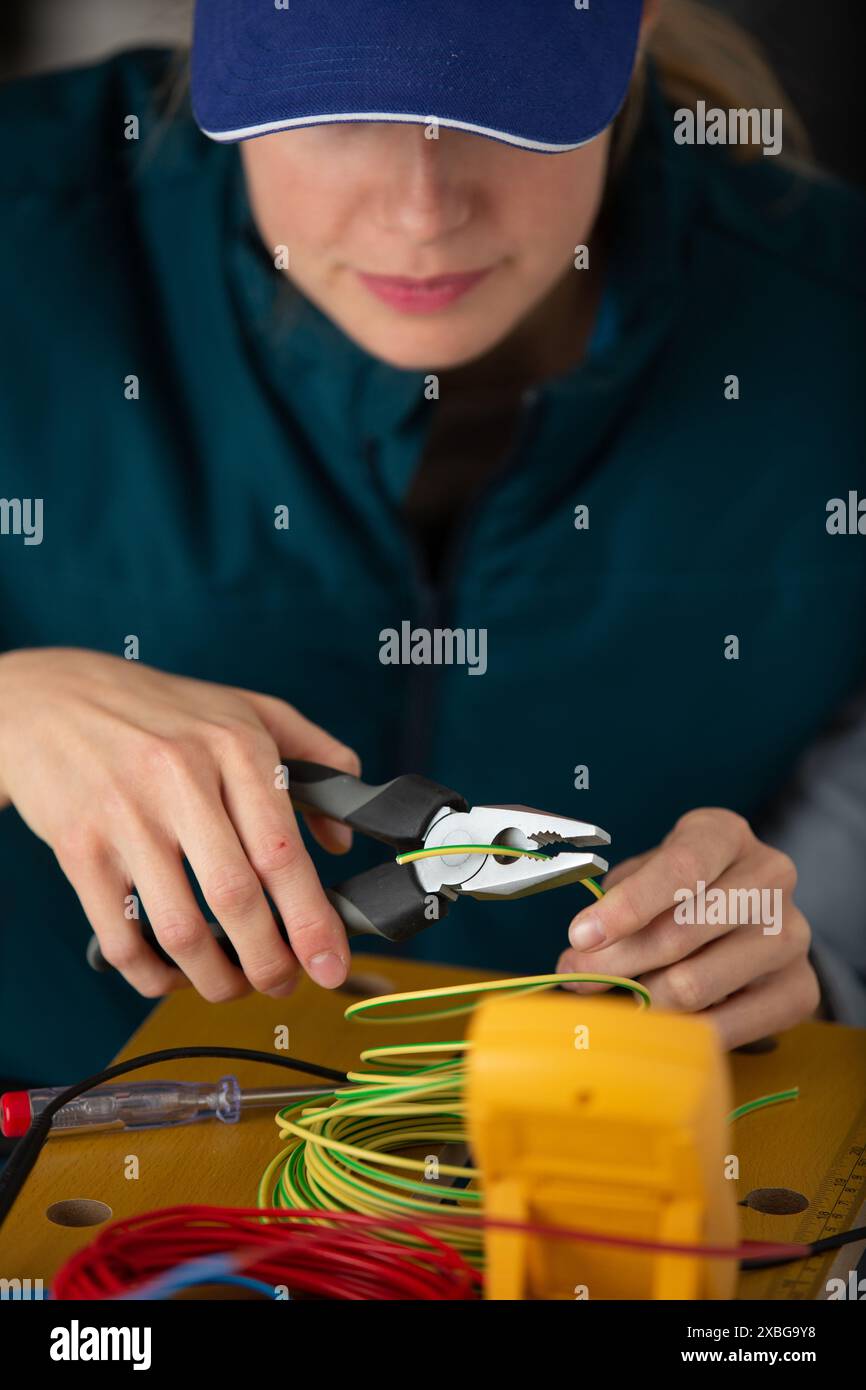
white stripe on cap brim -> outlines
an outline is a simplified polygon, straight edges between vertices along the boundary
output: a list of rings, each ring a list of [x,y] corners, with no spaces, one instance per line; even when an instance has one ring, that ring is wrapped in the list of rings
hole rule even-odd
[[[359,112],[355,113],[341,113],[284,119],[227,131],[211,131],[202,127],[202,131],[209,139],[221,143],[231,143],[285,130],[323,124],[333,124],[357,122],[384,122],[434,125],[461,130],[505,142],[517,147],[538,152],[555,153],[571,151],[591,143],[606,127],[583,140],[573,143],[550,143],[534,140],[503,131],[453,119],[408,113]]]

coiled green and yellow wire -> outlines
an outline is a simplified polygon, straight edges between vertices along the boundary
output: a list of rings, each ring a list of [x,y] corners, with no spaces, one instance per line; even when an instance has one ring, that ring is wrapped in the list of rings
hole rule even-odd
[[[322,1212],[353,1211],[372,1216],[402,1216],[422,1220],[427,1230],[436,1233],[435,1214],[443,1206],[480,1219],[484,1207],[477,1169],[444,1161],[431,1151],[447,1145],[466,1146],[465,1089],[468,1040],[385,1045],[364,1050],[360,1058],[366,1069],[347,1074],[350,1085],[318,1098],[314,1105],[303,1100],[279,1111],[275,1118],[285,1145],[262,1173],[257,1200],[260,1208],[315,1209]],[[347,1007],[345,1017],[385,1023],[411,1023],[469,1014],[483,996],[497,992],[532,993],[569,983],[596,982],[630,990],[644,1009],[651,1002],[647,990],[636,981],[600,974],[574,973],[527,977],[417,991],[359,1001]],[[449,1226],[438,1233],[473,1263],[482,1263],[482,1228],[478,1228]],[[592,892],[603,893],[596,883],[584,880]],[[421,1013],[405,1008],[425,1004]]]

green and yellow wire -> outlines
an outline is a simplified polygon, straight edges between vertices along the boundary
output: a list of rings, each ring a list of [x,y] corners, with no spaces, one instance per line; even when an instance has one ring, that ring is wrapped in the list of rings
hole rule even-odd
[[[735,1108],[727,1117],[727,1122],[731,1123],[747,1114],[769,1106],[794,1100],[799,1099],[799,1087],[794,1087],[789,1089],[754,1099]]]
[[[559,973],[464,984],[374,997],[351,1004],[344,1013],[347,1020],[363,1017],[368,1021],[379,1023],[416,1023],[464,1015],[473,1011],[478,1001],[472,1002],[472,996],[507,992],[521,994],[532,994],[570,983],[597,983],[628,990],[634,994],[641,1008],[649,1007],[651,1000],[648,990],[638,981],[602,973]],[[396,1005],[450,999],[470,999],[454,1007],[407,1013],[392,1013],[378,1018],[379,1012]]]
[[[260,1179],[257,1198],[259,1208],[318,1210],[326,1221],[328,1212],[355,1212],[370,1216],[412,1218],[458,1250],[478,1268],[483,1265],[483,1194],[477,1169],[410,1154],[445,1145],[467,1145],[465,1088],[470,1041],[461,1039],[406,1043],[368,1048],[361,1052],[362,1069],[347,1073],[348,1085],[309,1102],[302,1100],[280,1110],[275,1117],[284,1146],[273,1158]],[[385,995],[350,1004],[344,1018],[403,1025],[470,1014],[483,997],[497,993],[532,994],[570,983],[599,983],[631,992],[642,1010],[651,1006],[650,994],[639,981],[611,975],[574,972],[496,980]],[[543,859],[551,856],[505,846],[466,845],[410,852],[397,858],[400,863],[459,853],[482,853]],[[742,1104],[727,1117],[731,1122],[757,1109],[797,1098],[799,1091],[796,1087]],[[479,1220],[475,1225],[436,1227],[435,1216],[443,1206]],[[598,899],[605,893],[593,878],[581,880]],[[409,1234],[391,1237],[408,1246],[418,1243]],[[405,1006],[434,1006],[405,1012]]]
[[[257,1201],[261,1208],[312,1209],[425,1219],[425,1225],[436,1234],[435,1213],[441,1205],[481,1218],[483,1198],[475,1168],[455,1165],[411,1157],[405,1149],[450,1144],[466,1145],[465,1099],[467,1040],[381,1046],[362,1051],[361,1060],[370,1070],[348,1072],[350,1086],[319,1097],[313,1106],[302,1100],[279,1111],[275,1118],[285,1147],[270,1161],[260,1181]],[[419,1022],[470,1014],[484,995],[499,992],[530,994],[574,982],[602,983],[633,992],[641,1009],[650,1006],[650,994],[639,982],[605,974],[564,973],[408,992],[360,1001],[347,1007],[344,1017],[386,1023]],[[396,858],[402,864],[467,852],[546,860],[552,856],[503,845],[459,845],[411,851]],[[475,1264],[482,1261],[483,1243],[480,1227],[450,1228],[438,1232]],[[387,1014],[393,1006],[434,1002],[447,999],[461,1001],[449,1007]],[[596,897],[604,896],[601,887],[591,878],[582,880]]]
[[[281,1110],[275,1117],[284,1146],[269,1163],[260,1181],[257,1199],[260,1208],[313,1209],[323,1212],[353,1211],[372,1216],[404,1216],[423,1221],[425,1228],[456,1247],[471,1262],[480,1266],[483,1259],[483,1197],[476,1168],[411,1156],[406,1150],[467,1143],[465,1092],[469,1041],[461,1039],[374,1047],[363,1050],[360,1060],[367,1070],[348,1072],[349,1086],[319,1097],[314,1104],[302,1100]],[[475,1009],[481,996],[504,991],[525,995],[569,983],[598,982],[632,991],[642,1009],[650,1005],[650,995],[639,982],[603,974],[563,973],[408,992],[360,1001],[346,1008],[345,1018],[371,1017],[394,1006],[457,999],[456,1006],[375,1019],[380,1022],[408,1022],[462,1015]],[[435,1215],[442,1205],[480,1219],[477,1226],[436,1228]]]
[[[414,850],[396,855],[396,862],[401,865],[405,865],[432,858],[445,858],[462,854],[477,854],[511,858],[524,857],[536,860],[552,860],[553,856],[538,851],[497,844],[464,844]],[[581,880],[595,897],[600,898],[604,896],[604,891],[594,879],[590,877]]]
[[[433,1170],[428,1160],[410,1157],[405,1150],[465,1142],[464,1061],[466,1042],[454,1042],[367,1049],[361,1057],[376,1070],[348,1075],[355,1085],[337,1091],[314,1107],[303,1101],[280,1111],[276,1118],[282,1139],[290,1141],[267,1167],[258,1189],[259,1207],[314,1208],[324,1211],[354,1211],[369,1215],[415,1217],[435,1231],[431,1218],[444,1200],[452,1209],[480,1216],[482,1199],[475,1169],[437,1161]],[[481,1229],[466,1228],[442,1230],[439,1234],[475,1262],[481,1261]]]

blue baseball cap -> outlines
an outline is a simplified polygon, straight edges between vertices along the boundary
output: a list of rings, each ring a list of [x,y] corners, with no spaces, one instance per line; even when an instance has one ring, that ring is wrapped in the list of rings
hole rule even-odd
[[[530,150],[553,153],[574,149],[592,140],[612,123],[625,99],[636,58],[643,0],[588,0],[584,8],[574,0],[197,0],[192,57],[192,102],[196,121],[206,135],[219,142],[232,142],[299,127],[346,122],[434,123],[482,135]]]

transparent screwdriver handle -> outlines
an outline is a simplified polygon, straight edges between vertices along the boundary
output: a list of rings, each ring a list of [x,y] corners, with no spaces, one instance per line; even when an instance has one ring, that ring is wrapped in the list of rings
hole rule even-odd
[[[241,1091],[237,1077],[225,1076],[216,1083],[192,1083],[157,1081],[97,1088],[64,1105],[52,1120],[52,1131],[106,1128],[110,1127],[134,1130],[191,1124],[202,1120],[216,1118],[226,1123],[238,1123],[241,1111]],[[30,1095],[32,1120],[36,1118],[65,1087],[31,1090]]]

